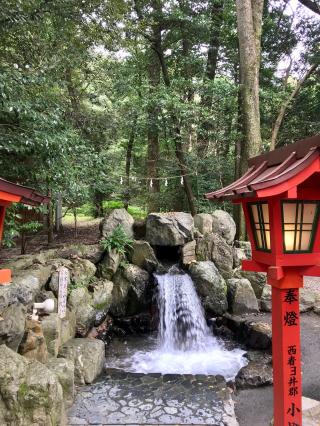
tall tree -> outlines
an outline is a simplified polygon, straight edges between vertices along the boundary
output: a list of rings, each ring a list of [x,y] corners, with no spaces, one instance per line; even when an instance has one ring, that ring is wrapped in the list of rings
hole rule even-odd
[[[301,79],[297,81],[294,88],[286,100],[282,104],[280,108],[272,130],[270,146],[270,150],[274,150],[276,147],[278,134],[286,113],[288,108],[292,102],[299,93],[303,85],[317,68],[319,64],[312,64],[310,67],[301,78]]]
[[[261,151],[262,145],[260,122],[259,89],[260,54],[261,48],[262,14],[263,12],[264,0],[236,0],[237,16],[237,22],[239,42],[240,66],[240,75],[241,105],[243,122],[244,140],[241,151],[241,165],[240,170],[242,174],[247,167],[247,162],[250,157],[256,155]]]

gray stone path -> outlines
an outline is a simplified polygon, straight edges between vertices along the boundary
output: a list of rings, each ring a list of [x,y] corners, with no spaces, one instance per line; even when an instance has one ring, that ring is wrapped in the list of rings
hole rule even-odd
[[[234,406],[231,396],[231,392],[223,378],[219,376],[189,375],[171,375],[128,373],[115,370],[108,370],[105,377],[93,385],[79,388],[75,403],[69,411],[68,425],[177,425],[201,425],[238,426],[234,413]]]

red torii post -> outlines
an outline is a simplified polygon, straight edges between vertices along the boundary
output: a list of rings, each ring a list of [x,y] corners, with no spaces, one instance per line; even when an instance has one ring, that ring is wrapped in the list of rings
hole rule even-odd
[[[12,203],[19,202],[30,205],[35,206],[48,203],[50,199],[49,197],[37,193],[34,189],[13,183],[1,178],[0,179],[0,242],[1,242],[3,234],[4,223],[5,219],[6,208],[12,205]],[[0,269],[0,285],[8,283],[11,281],[11,269]]]
[[[299,290],[303,285],[303,276],[320,276],[320,230],[319,224],[320,201],[320,136],[315,136],[253,158],[249,162],[249,168],[245,175],[230,185],[217,191],[205,194],[208,200],[231,200],[236,203],[241,203],[244,213],[248,234],[252,247],[252,260],[242,261],[242,268],[249,271],[266,272],[268,282],[272,287],[272,346],[274,393],[274,426],[302,426],[302,389],[301,366],[299,295]]]

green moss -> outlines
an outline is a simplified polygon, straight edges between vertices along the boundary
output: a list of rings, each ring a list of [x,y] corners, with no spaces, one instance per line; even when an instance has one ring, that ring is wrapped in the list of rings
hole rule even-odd
[[[98,304],[95,304],[94,307],[96,310],[104,310],[104,309],[107,305],[107,303],[102,303]]]
[[[27,393],[29,389],[29,387],[26,382],[22,383],[21,383],[18,390],[18,396],[22,398],[24,398]]]

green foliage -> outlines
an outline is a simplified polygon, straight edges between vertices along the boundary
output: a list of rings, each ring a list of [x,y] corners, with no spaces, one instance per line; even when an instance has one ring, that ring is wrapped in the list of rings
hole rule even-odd
[[[159,149],[156,167],[160,182],[160,191],[157,195],[160,211],[189,209],[184,190],[180,183],[180,170],[176,157],[174,134],[178,123],[187,168],[199,212],[213,209],[203,197],[204,193],[227,184],[234,178],[236,141],[241,140],[241,118],[239,114],[239,64],[235,1],[224,0],[221,18],[215,19],[219,1],[152,1],[96,0],[19,1],[7,0],[0,9],[0,164],[2,177],[31,186],[55,198],[57,194],[62,195],[63,205],[83,217],[102,215],[97,205],[102,203],[105,210],[124,206],[123,200],[130,196],[128,212],[136,218],[145,218],[151,191],[147,168],[148,141],[152,132],[158,133]],[[297,8],[294,18],[285,9],[287,1],[265,1],[263,21],[260,85],[262,134],[265,150],[269,147],[271,131],[281,104],[291,92],[297,80],[312,61],[319,60],[319,20],[305,15],[302,8]],[[289,107],[278,137],[279,146],[319,132],[320,88],[319,73],[314,73]],[[156,86],[150,80],[150,56],[155,47],[150,44],[152,30],[159,19],[161,30],[161,45],[170,85],[165,84],[162,68]],[[211,51],[219,50],[215,79],[208,78],[208,46],[216,36],[216,44]],[[19,233],[10,210],[6,220],[5,244],[10,245]],[[129,184],[125,180],[127,146],[134,134]],[[286,86],[282,78],[290,57],[296,56]],[[152,108],[156,108],[156,119],[151,122],[149,113]],[[22,232],[36,231],[34,223]],[[161,6],[160,13],[153,13],[156,4]]]
[[[71,280],[69,285],[68,286],[68,296],[70,295],[72,291],[78,288],[87,288],[89,283],[80,281],[75,281]]]
[[[110,236],[103,239],[100,242],[101,247],[105,250],[109,251],[114,250],[118,252],[120,254],[125,254],[128,249],[132,247],[133,241],[126,233],[122,225],[118,224]]]
[[[27,208],[19,204],[14,204],[11,208],[7,209],[6,213],[3,239],[3,243],[4,247],[10,248],[16,245],[16,239],[19,237],[23,237],[24,240],[34,234],[41,230],[43,226],[40,222],[36,220],[32,220],[24,221],[22,212]],[[42,211],[42,208],[31,208],[30,206],[29,210],[36,212]]]
[[[134,217],[132,218],[139,219],[143,219],[147,216],[147,211],[141,207],[133,205],[129,205],[128,208],[128,213]],[[103,205],[105,212],[111,211],[116,208],[121,208],[125,207],[123,201],[118,200],[114,200],[112,201],[105,201],[104,200]]]

